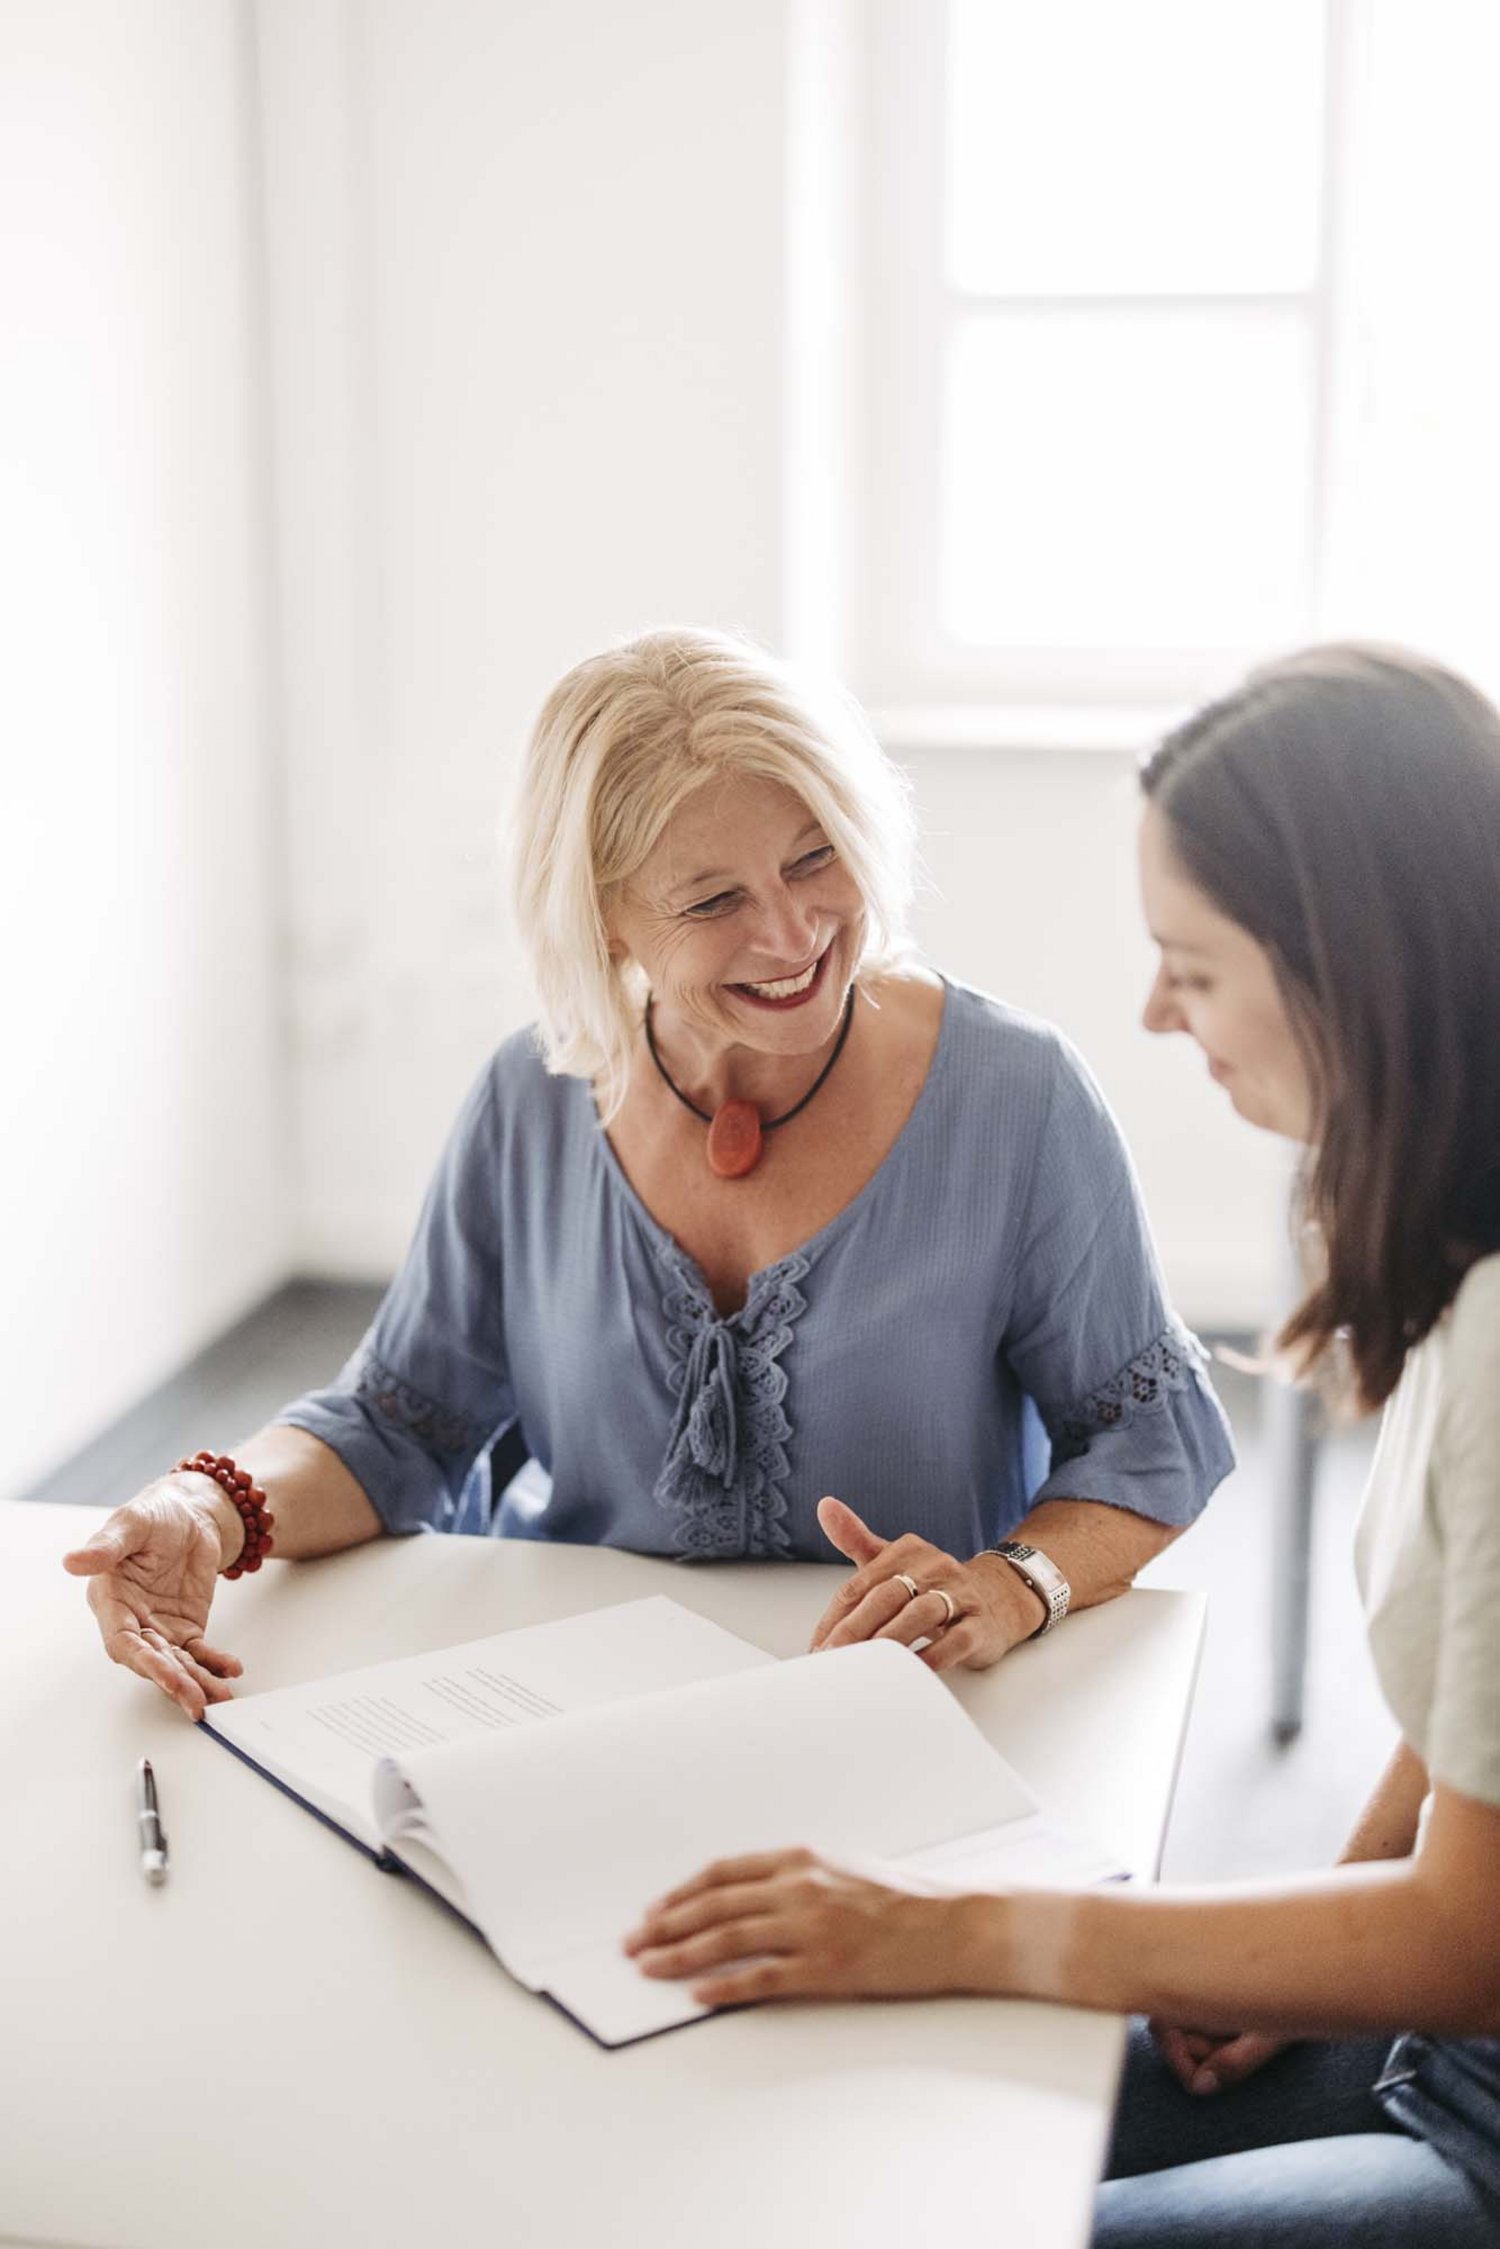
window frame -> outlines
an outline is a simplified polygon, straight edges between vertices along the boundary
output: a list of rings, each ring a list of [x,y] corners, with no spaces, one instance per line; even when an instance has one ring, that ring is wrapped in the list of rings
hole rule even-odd
[[[965,311],[995,307],[1069,311],[1080,305],[1129,310],[1273,306],[1299,308],[1311,331],[1310,447],[1300,637],[1313,637],[1319,612],[1329,507],[1340,212],[1346,104],[1358,0],[1324,0],[1324,75],[1322,154],[1316,270],[1306,291],[1041,296],[979,295],[950,285],[943,271],[944,175],[944,81],[951,0],[879,0],[871,27],[866,214],[865,483],[863,557],[858,576],[858,668],[866,698],[883,715],[888,739],[978,740],[985,731],[1041,748],[1065,736],[1069,708],[1086,715],[1081,731],[1095,747],[1138,739],[1142,719],[1155,721],[1216,691],[1269,651],[1248,643],[1215,646],[970,648],[947,640],[940,631],[941,398],[948,338]]]

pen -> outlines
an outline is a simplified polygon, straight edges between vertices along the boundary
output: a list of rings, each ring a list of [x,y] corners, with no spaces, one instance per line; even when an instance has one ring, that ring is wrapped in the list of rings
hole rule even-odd
[[[138,1822],[140,1837],[142,1874],[148,1883],[156,1887],[165,1881],[168,1867],[166,1838],[161,1823],[154,1775],[149,1759],[141,1758],[138,1770]]]

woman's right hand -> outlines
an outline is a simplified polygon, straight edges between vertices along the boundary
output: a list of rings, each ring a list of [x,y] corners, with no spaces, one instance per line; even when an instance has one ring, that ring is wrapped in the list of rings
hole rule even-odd
[[[1187,2092],[1206,2096],[1233,2087],[1253,2075],[1292,2041],[1267,2033],[1215,2031],[1189,2028],[1153,2018],[1149,2026],[1160,2055]]]
[[[109,1657],[156,1684],[196,1721],[211,1702],[230,1698],[226,1681],[243,1671],[238,1659],[209,1645],[204,1636],[219,1570],[232,1561],[242,1535],[237,1516],[209,1479],[179,1472],[156,1481],[112,1515],[94,1536],[62,1558],[65,1570],[88,1579],[88,1598]]]

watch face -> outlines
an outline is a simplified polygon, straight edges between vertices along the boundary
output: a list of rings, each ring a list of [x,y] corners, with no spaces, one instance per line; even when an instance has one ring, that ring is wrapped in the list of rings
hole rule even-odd
[[[1037,1633],[1048,1631],[1068,1613],[1071,1600],[1071,1588],[1064,1574],[1050,1558],[1024,1541],[1004,1540],[992,1550],[1005,1557],[1045,1606],[1046,1614]]]

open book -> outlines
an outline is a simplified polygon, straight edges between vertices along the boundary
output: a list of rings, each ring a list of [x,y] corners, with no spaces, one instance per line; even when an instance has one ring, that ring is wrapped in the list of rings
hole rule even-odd
[[[433,1653],[211,1706],[203,1723],[220,1740],[380,1861],[414,1875],[469,1921],[515,1978],[552,1999],[602,2044],[615,2047],[704,2015],[684,1987],[645,1980],[620,1945],[649,1902],[714,1858],[801,1842],[915,1888],[987,1889],[1019,1883],[1104,1880],[1122,1869],[1045,1819],[1023,1781],[988,1744],[941,1681],[901,1646],[877,1641],[780,1662],[668,1598],[656,1596]]]

